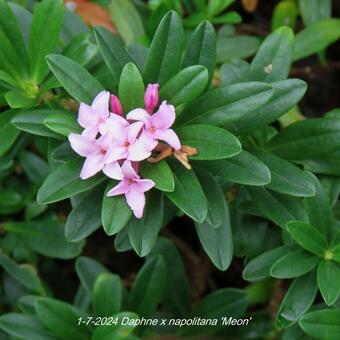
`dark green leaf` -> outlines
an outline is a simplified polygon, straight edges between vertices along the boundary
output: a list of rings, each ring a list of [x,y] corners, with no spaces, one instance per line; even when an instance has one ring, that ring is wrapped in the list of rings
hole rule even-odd
[[[181,47],[183,30],[181,20],[177,13],[173,11],[171,11],[164,17],[160,23],[152,41],[145,63],[144,70],[144,78],[147,83],[158,83],[162,85],[169,79],[177,73],[179,69],[181,60]]]
[[[138,255],[142,257],[147,255],[151,251],[160,230],[162,226],[163,216],[163,194],[156,190],[152,190],[147,196],[146,200],[147,200],[142,219],[131,218],[127,225],[127,229],[130,241],[134,249]]]
[[[332,2],[331,0],[299,0],[299,7],[303,21],[305,25],[305,26],[309,26],[314,23],[319,21],[320,20],[328,18],[331,16]]]
[[[69,58],[59,55],[54,54],[50,54],[47,58],[48,65],[56,77],[68,93],[75,99],[79,102],[83,102],[87,104],[91,104],[96,95],[100,92],[104,90],[103,86],[94,78],[90,74],[87,70],[80,65],[73,61]]]
[[[241,59],[232,59],[232,60],[222,65],[220,71],[221,85],[222,87],[234,84],[248,81],[250,74],[250,67],[249,63]]]
[[[37,199],[39,203],[50,203],[58,201],[74,196],[79,193],[83,192],[92,188],[102,182],[105,178],[102,176],[96,176],[86,180],[81,180],[79,176],[81,167],[82,167],[83,159],[77,159],[66,162],[60,166],[46,178],[42,185],[38,190]]]
[[[11,124],[11,119],[15,116],[16,112],[17,111],[11,110],[7,110],[9,111],[2,112],[0,115],[0,135],[2,136],[2,140],[0,146],[0,156],[4,155],[10,148],[14,143],[18,136],[20,132],[16,127]]]
[[[319,265],[317,271],[317,278],[318,286],[325,302],[329,306],[336,302],[340,295],[340,284],[339,286],[340,278],[340,269],[339,264],[329,260],[323,260]]]
[[[54,113],[50,114],[44,119],[43,124],[51,130],[59,134],[67,137],[71,132],[77,133],[81,133],[81,129],[77,121],[77,118],[75,114],[71,113],[65,113],[67,112],[63,113]]]
[[[175,181],[175,188],[173,192],[166,192],[167,197],[179,208],[186,214],[194,220],[200,223],[204,221],[207,216],[208,210],[207,205],[207,201],[201,186],[193,170],[188,170],[176,160],[176,161],[171,162],[171,168],[172,168]]]

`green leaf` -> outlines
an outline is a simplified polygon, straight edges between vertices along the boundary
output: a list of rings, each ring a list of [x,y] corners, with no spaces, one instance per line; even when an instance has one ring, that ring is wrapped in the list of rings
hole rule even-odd
[[[130,294],[129,305],[129,309],[144,317],[152,317],[158,305],[161,301],[166,281],[166,270],[165,263],[162,256],[159,255],[152,258],[146,262],[138,274],[135,280]]]
[[[191,313],[192,317],[197,317],[207,319],[215,319],[221,320],[224,316],[235,318],[241,317],[245,312],[248,306],[245,292],[241,289],[227,288],[223,288],[215,291],[207,296],[198,303],[195,307]],[[207,332],[207,330],[214,331],[220,327],[222,327],[222,322],[214,326],[200,326],[196,325],[188,329],[183,329],[184,333],[189,333]]]
[[[233,256],[233,244],[231,227],[230,223],[229,210],[227,203],[225,201],[224,206],[224,218],[221,224],[218,228],[215,228],[207,222],[199,223],[195,223],[196,229],[201,243],[203,248],[215,266],[220,270],[225,271],[229,266],[232,260]]]
[[[12,277],[22,285],[28,289],[40,295],[44,295],[44,290],[40,279],[35,270],[32,266],[27,264],[23,264],[19,265],[12,260],[6,255],[0,251],[0,266]]]
[[[77,118],[75,114],[69,113],[63,112],[65,113],[54,113],[50,114],[44,119],[43,124],[51,130],[57,133],[66,137],[72,132],[76,133],[80,133],[81,129],[77,121]]]
[[[268,168],[264,163],[247,151],[243,150],[242,152],[231,158],[224,160],[212,161],[201,163],[204,167],[215,175],[220,177],[228,181],[248,185],[265,185],[269,183],[271,179],[270,172]]]
[[[140,42],[142,38],[146,35],[141,17],[140,17],[139,13],[130,0],[116,0],[110,2],[109,6],[109,10],[111,14],[112,19],[117,30],[127,44],[131,43]]]
[[[61,338],[72,339],[88,339],[91,333],[89,328],[88,328],[83,324],[78,324],[78,318],[83,317],[83,312],[77,309],[71,305],[67,303],[63,302],[50,298],[39,298],[35,303],[35,307],[37,315],[46,328],[50,330],[56,335]]]
[[[187,315],[191,308],[191,296],[190,287],[183,263],[179,252],[173,243],[168,239],[163,237],[159,237],[156,242],[149,256],[157,256],[158,254],[162,255],[166,265],[167,273],[167,286],[164,291],[163,302],[164,300],[163,307],[182,316]]]
[[[20,30],[17,19],[14,14],[12,9],[9,5],[8,1],[2,0],[0,2],[0,30],[7,39],[12,45],[16,55],[20,62],[17,66],[19,67],[21,65],[24,70],[24,73],[27,73],[29,68],[29,60],[28,55],[23,37]],[[2,50],[4,47],[2,45]]]
[[[65,236],[68,242],[75,242],[80,241],[84,239],[91,234],[101,226],[101,211],[102,207],[103,187],[99,186],[85,193],[81,199],[68,216],[65,227]]]
[[[234,126],[242,115],[246,115],[267,102],[273,94],[273,88],[268,84],[257,82],[248,82],[246,83],[236,84],[211,90],[191,104],[178,118],[175,124],[210,124],[224,127],[228,129]]]
[[[306,334],[314,338],[323,339],[330,339],[328,340],[336,339],[340,333],[340,310],[332,309],[325,309],[321,310],[313,311],[305,315],[300,319],[299,324]]]
[[[278,311],[276,321],[277,326],[281,328],[285,328],[289,325],[299,320],[314,302],[318,290],[314,271],[295,279],[287,291]]]
[[[223,64],[221,67],[220,71],[221,85],[222,87],[238,83],[245,82],[249,80],[250,72],[250,67],[249,63],[241,59],[235,59]]]
[[[285,194],[298,197],[313,196],[315,195],[316,191],[313,180],[311,180],[310,176],[291,163],[274,155],[270,153],[258,150],[252,153],[267,165],[270,171],[271,175],[271,182],[267,186],[269,189]]]
[[[179,72],[166,82],[164,86],[160,90],[160,97],[176,107],[178,107],[181,105],[189,103],[199,97],[206,87],[208,83],[208,74],[207,70],[204,66],[197,65],[193,66],[190,66],[184,69]]]
[[[109,271],[100,263],[93,259],[89,257],[81,256],[76,259],[75,264],[75,269],[78,276],[82,284],[88,293],[92,293],[95,282],[98,276],[102,273],[109,273]]]
[[[175,186],[174,177],[170,168],[166,161],[162,159],[162,161],[156,163],[152,163],[146,162],[141,163],[140,172],[143,178],[152,179],[155,183],[155,188],[156,188],[162,191],[173,192]]]
[[[19,90],[12,90],[14,91],[9,91],[5,93],[5,98],[9,106],[14,109],[19,109],[24,108],[28,109],[33,107],[36,103],[36,98],[31,98],[23,91]]]
[[[66,241],[64,233],[64,224],[57,221],[44,219],[42,220],[20,222],[8,222],[2,225],[5,230],[16,235],[19,239],[31,249],[45,256],[60,259],[70,259],[78,256],[81,252],[85,242],[71,243]]]
[[[53,54],[49,54],[47,58],[48,65],[55,76],[65,89],[75,100],[79,102],[83,102],[87,104],[91,104],[96,95],[100,92],[104,90],[103,86],[94,78],[90,74],[85,68],[73,61],[69,58],[59,55]]]
[[[319,289],[326,304],[329,306],[336,302],[340,295],[340,284],[339,286],[340,278],[340,269],[339,264],[329,260],[323,260],[319,265],[317,271],[317,280]]]
[[[200,223],[204,221],[207,216],[208,210],[207,205],[207,201],[201,186],[193,170],[188,170],[176,160],[170,163],[172,169],[175,181],[175,188],[173,192],[166,192],[167,197],[180,209],[187,215],[195,221]]]
[[[11,124],[11,119],[15,116],[17,112],[13,110],[7,110],[9,111],[2,112],[0,115],[0,135],[2,136],[2,140],[0,144],[0,156],[4,155],[11,147],[15,142],[20,132],[16,127]],[[1,3],[0,1],[0,5],[1,7]]]
[[[143,79],[136,65],[130,62],[125,65],[122,71],[119,82],[119,98],[122,103],[124,111],[127,113],[133,109],[143,107],[144,105],[144,92],[145,88],[144,86]]]
[[[162,226],[163,218],[163,212],[164,208],[163,203],[163,196],[159,191],[153,190],[147,196],[146,201],[146,205],[144,209],[144,213],[142,219],[131,218],[127,225],[127,229],[130,241],[134,250],[135,250],[138,255],[142,257],[147,255],[151,251],[160,230]]]
[[[258,37],[253,36],[249,35],[239,35],[231,36],[219,35],[217,38],[217,62],[221,63],[232,60],[236,58],[241,58],[239,59],[247,58],[251,56],[256,52],[260,45],[261,41]]]
[[[93,300],[93,309],[95,315],[104,317],[104,316],[108,317],[112,316],[120,311],[122,302],[122,297],[123,289],[121,281],[119,276],[111,274],[105,273],[101,273],[96,280],[93,287],[93,294],[92,292]]]
[[[227,158],[234,156],[240,153],[242,149],[241,144],[237,138],[226,130],[218,127],[206,125],[186,125],[176,130],[182,145],[193,147],[197,149],[198,154],[190,157],[193,159],[198,160],[211,160]]]
[[[293,60],[296,61],[316,53],[323,50],[331,44],[337,41],[340,37],[340,19],[336,18],[321,20],[307,27],[301,31],[296,35],[294,52],[293,56]]]
[[[106,188],[103,199],[102,208],[102,221],[103,227],[105,231],[108,235],[115,235],[124,228],[130,219],[132,215],[132,210],[127,204],[126,199],[124,195],[108,197],[106,194],[113,187],[112,183],[109,183]]]
[[[265,252],[248,262],[243,270],[242,277],[243,275],[243,279],[251,282],[254,281],[258,281],[270,277],[270,269],[274,263],[278,260],[283,256],[289,253],[293,248],[289,244],[284,246],[278,247]]]
[[[238,118],[232,128],[226,126],[230,131],[236,134],[243,134],[261,127],[262,126],[275,122],[278,118],[288,111],[298,103],[305,93],[308,85],[303,81],[299,79],[287,79],[281,81],[270,83],[274,91],[274,95],[262,105],[243,115]]]
[[[9,313],[1,316],[0,319],[0,327],[7,333],[16,338],[24,339],[47,340],[58,340],[55,336],[47,330],[37,318],[33,316],[16,313]]]
[[[273,192],[262,187],[248,187],[247,189],[250,194],[252,199],[256,206],[263,215],[267,218],[272,221],[276,224],[285,229],[287,223],[293,220],[300,220],[308,222],[308,216],[306,211],[301,201],[297,198]]]
[[[299,0],[299,7],[303,21],[306,27],[310,25],[323,19],[329,18],[331,15],[332,5],[332,1],[330,0]]]
[[[280,156],[288,159],[299,160],[311,158],[323,155],[338,150],[340,143],[340,120],[332,118],[318,118],[314,119],[309,119],[298,122],[291,125],[281,131],[268,142],[266,149]]]
[[[119,36],[114,35],[103,27],[98,26],[94,28],[94,34],[101,53],[104,60],[113,77],[114,82],[118,84],[119,79],[122,71],[124,67],[131,59],[125,48],[124,44]]]
[[[316,177],[310,173],[309,174],[314,183],[316,190],[316,196],[312,197],[305,198],[306,205],[306,209],[308,213],[310,219],[310,223],[314,226],[328,239],[330,238],[332,228],[334,224],[333,213],[332,213],[330,200],[328,195],[324,188]]]
[[[117,339],[121,340],[125,339],[130,340],[137,340],[138,338],[129,335],[134,331],[135,327],[129,323],[122,325],[123,319],[131,321],[135,321],[139,319],[138,315],[134,313],[130,312],[121,312],[112,316],[114,321],[117,319],[117,324],[115,323],[109,327],[106,325],[101,325],[96,327],[92,335],[91,340],[108,340]]]
[[[294,35],[292,30],[288,27],[281,27],[274,32],[267,36],[263,43],[262,43],[251,64],[252,79],[261,81],[270,82],[279,81],[287,78],[288,74],[289,74],[292,58],[294,42]]]
[[[44,109],[34,110],[22,111],[16,114],[11,121],[14,126],[19,129],[32,134],[45,137],[50,137],[59,139],[63,139],[60,135],[52,131],[44,125],[44,121],[49,115],[54,114],[62,114],[66,111]]]
[[[18,299],[18,306],[21,311],[26,314],[33,315],[37,314],[35,313],[34,302],[40,297],[37,295],[24,295]]]
[[[145,61],[144,72],[144,78],[147,83],[158,83],[162,86],[165,82],[177,73],[179,69],[181,60],[181,50],[183,30],[181,20],[177,13],[173,11],[164,16],[158,27],[153,39]]]
[[[282,26],[287,26],[294,30],[299,12],[298,13],[298,9],[296,5],[293,1],[287,0],[283,0],[278,3],[275,7],[272,17],[272,29],[273,31],[277,29]]]
[[[207,68],[209,75],[209,83],[211,79],[212,79],[216,64],[216,36],[213,25],[209,21],[204,21],[197,27],[192,35],[184,54],[182,62],[182,68],[194,65],[201,65]]]
[[[272,277],[284,279],[285,278],[292,278],[300,276],[313,270],[317,266],[320,261],[320,259],[314,255],[311,254],[303,250],[297,250],[289,253],[283,256],[278,260],[274,263],[270,270],[270,274]]]
[[[309,251],[321,257],[324,256],[328,245],[325,236],[320,233],[315,227],[309,224],[299,221],[292,221],[287,224],[287,229],[290,234],[293,238],[296,241],[304,248]]]
[[[48,66],[45,59],[46,55],[55,51],[59,41],[59,35],[63,20],[63,14],[64,8],[62,0],[45,0],[40,3],[35,4],[34,11],[30,33],[29,42],[29,51],[31,67],[31,76],[35,83],[39,84],[44,79],[48,72]]]
[[[86,191],[101,183],[105,178],[102,176],[96,176],[86,180],[81,180],[79,176],[83,161],[80,158],[66,162],[61,165],[47,177],[38,191],[37,197],[38,203],[52,203],[74,196],[79,193]]]
[[[340,231],[338,231],[334,236],[332,240],[329,248],[332,255],[332,259],[333,259],[338,262],[340,262]]]
[[[223,224],[228,222],[229,216],[227,213],[225,205],[225,197],[221,187],[216,179],[209,172],[204,170],[200,168],[199,169],[195,168],[195,172],[197,175],[201,185],[203,189],[207,199],[208,209],[208,214],[204,222],[215,228],[219,228]]]

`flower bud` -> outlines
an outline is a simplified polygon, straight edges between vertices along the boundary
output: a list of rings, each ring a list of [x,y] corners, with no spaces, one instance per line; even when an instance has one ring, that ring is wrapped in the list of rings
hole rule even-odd
[[[111,94],[110,97],[110,104],[112,112],[118,115],[122,116],[123,114],[123,109],[120,101],[118,97],[114,95]]]
[[[159,84],[148,84],[147,88],[145,92],[144,100],[145,108],[149,113],[152,113],[154,109],[158,106],[159,96],[158,92]]]

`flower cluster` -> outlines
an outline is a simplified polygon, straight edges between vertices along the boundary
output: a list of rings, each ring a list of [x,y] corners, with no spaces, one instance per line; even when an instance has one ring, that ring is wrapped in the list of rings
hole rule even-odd
[[[95,98],[91,106],[84,103],[79,104],[78,122],[84,129],[81,134],[71,133],[68,137],[72,148],[81,156],[86,158],[80,174],[80,179],[86,179],[93,176],[101,171],[110,178],[121,181],[108,192],[107,196],[114,196],[124,194],[128,204],[137,218],[142,218],[145,202],[145,192],[151,189],[155,184],[151,179],[141,179],[138,173],[139,162],[148,158],[160,141],[165,142],[177,151],[182,147],[175,132],[170,128],[174,122],[176,116],[174,107],[163,100],[157,112],[153,113],[158,105],[158,84],[149,84],[145,92],[144,101],[145,109],[137,108],[127,113],[124,119],[123,108],[118,98],[106,91],[100,92]]]

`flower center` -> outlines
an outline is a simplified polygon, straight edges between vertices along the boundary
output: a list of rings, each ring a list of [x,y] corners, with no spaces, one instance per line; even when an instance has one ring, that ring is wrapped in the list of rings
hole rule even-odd
[[[108,150],[102,149],[100,149],[100,154],[105,155],[106,155],[107,151]]]
[[[128,147],[130,144],[131,143],[127,140],[126,140],[123,145],[124,147]]]
[[[156,129],[154,126],[150,126],[152,127],[149,127],[148,131],[151,133],[153,133],[157,130]]]

